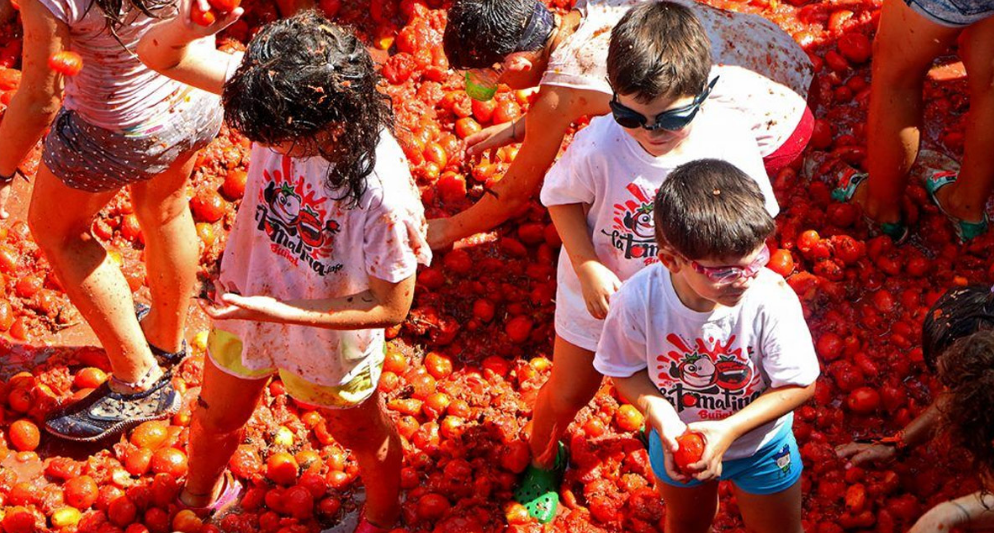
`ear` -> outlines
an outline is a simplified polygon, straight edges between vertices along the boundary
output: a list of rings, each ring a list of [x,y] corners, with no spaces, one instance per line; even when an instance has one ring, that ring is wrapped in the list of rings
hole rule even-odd
[[[528,72],[532,70],[533,64],[523,53],[514,53],[507,57],[507,70],[515,72]]]
[[[670,250],[664,247],[660,247],[657,255],[661,263],[672,273],[678,273],[682,267],[682,261]]]

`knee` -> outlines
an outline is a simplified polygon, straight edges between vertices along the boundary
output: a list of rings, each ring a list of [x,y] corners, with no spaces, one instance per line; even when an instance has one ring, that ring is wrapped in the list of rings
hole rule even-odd
[[[183,190],[179,190],[174,194],[156,202],[150,201],[147,197],[135,196],[134,202],[135,215],[144,229],[153,229],[186,217],[190,217],[189,203]]]
[[[64,232],[52,227],[51,222],[51,214],[33,204],[32,204],[28,211],[27,222],[33,239],[44,252],[49,255],[56,251],[63,249],[72,236],[82,237],[83,234],[88,232],[88,228],[81,228]]]
[[[873,48],[872,77],[874,82],[888,87],[897,86],[911,86],[923,83],[935,58],[921,58],[907,53],[906,43],[892,43],[889,39],[877,37],[873,42]]]

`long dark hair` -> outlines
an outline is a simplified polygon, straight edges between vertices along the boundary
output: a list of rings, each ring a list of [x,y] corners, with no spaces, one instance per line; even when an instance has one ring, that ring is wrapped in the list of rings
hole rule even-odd
[[[391,128],[393,121],[389,98],[376,89],[380,78],[367,50],[352,32],[332,23],[312,9],[267,25],[249,42],[242,65],[224,87],[223,102],[227,123],[253,141],[272,146],[290,142],[304,147],[307,154],[319,154],[332,163],[327,180],[328,189],[342,192],[338,199],[354,206],[366,190],[366,179],[373,171],[381,130]],[[320,135],[330,136],[334,142],[321,142]]]
[[[106,21],[108,31],[120,42],[117,32],[127,21],[122,17],[125,2],[145,15],[151,18],[165,18],[176,13],[172,8],[176,5],[176,0],[93,0],[87,8],[87,12],[95,5],[99,7]]]
[[[924,319],[922,330],[922,345],[924,361],[932,372],[936,372],[936,359],[957,340],[982,330],[994,330],[994,293],[991,286],[983,285],[971,285],[969,286],[950,289],[935,302]]]

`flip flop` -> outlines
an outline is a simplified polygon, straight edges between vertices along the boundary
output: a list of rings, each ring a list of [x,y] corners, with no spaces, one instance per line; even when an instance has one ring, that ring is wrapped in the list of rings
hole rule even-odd
[[[951,223],[958,238],[961,243],[966,243],[986,233],[989,225],[987,214],[985,212],[980,222],[972,222],[963,220],[950,214],[944,209],[936,195],[942,187],[956,182],[958,176],[957,172],[932,170],[926,177],[924,185],[930,200]]]
[[[833,200],[844,203],[850,203],[859,186],[868,179],[868,174],[860,172],[854,168],[839,161],[839,168],[833,170],[839,173],[837,185],[831,194]],[[903,243],[909,235],[909,229],[901,222],[890,222],[878,223],[864,215],[864,219],[871,227],[876,226],[881,233],[889,237],[897,244]]]
[[[162,366],[174,366],[180,363],[187,355],[187,342],[184,340],[179,351],[173,352],[169,352],[148,343],[150,350]],[[149,305],[142,303],[135,303],[135,314],[139,323],[147,316],[151,309]]]
[[[521,484],[514,494],[515,500],[523,505],[528,511],[531,516],[543,524],[549,523],[556,515],[559,503],[559,490],[568,462],[568,453],[564,444],[559,441],[555,464],[552,469],[548,470],[529,465],[524,474]]]
[[[223,485],[220,493],[217,499],[212,503],[206,506],[200,507],[188,506],[177,497],[180,508],[193,511],[196,515],[202,518],[212,518],[216,516],[222,516],[228,512],[231,508],[239,502],[243,487],[230,471],[226,470],[222,478]]]

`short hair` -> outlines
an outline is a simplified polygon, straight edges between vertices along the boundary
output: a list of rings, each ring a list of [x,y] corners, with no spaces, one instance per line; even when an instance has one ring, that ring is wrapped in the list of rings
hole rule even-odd
[[[939,379],[947,389],[942,393],[945,401],[940,405],[940,424],[950,435],[952,442],[966,451],[987,490],[994,488],[994,447],[990,446],[994,438],[994,332],[988,330],[977,332],[957,340],[937,358]]]
[[[656,194],[653,211],[657,244],[661,247],[668,246],[687,259],[694,260],[747,256],[761,246],[774,231],[774,221],[766,209],[764,196],[755,181],[731,163],[713,159],[703,159],[680,165],[665,180]]]
[[[519,50],[518,46],[529,20],[533,15],[538,0],[456,0],[448,11],[446,27],[443,36],[443,48],[450,65],[456,69],[487,68],[502,61],[511,53],[530,50]]]
[[[931,371],[936,371],[936,359],[957,340],[982,330],[994,330],[994,293],[989,285],[971,285],[966,287],[953,288],[944,293],[932,306],[924,319],[922,327],[922,348],[924,361]]]
[[[711,43],[701,23],[690,9],[680,4],[666,1],[638,4],[626,13],[612,31],[607,60],[608,79],[616,94],[633,95],[638,102],[646,103],[663,96],[674,97],[697,96],[705,87],[712,63]]]

